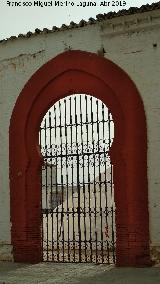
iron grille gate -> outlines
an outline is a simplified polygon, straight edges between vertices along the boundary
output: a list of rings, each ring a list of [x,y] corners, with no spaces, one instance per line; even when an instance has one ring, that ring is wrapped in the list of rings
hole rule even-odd
[[[113,139],[114,131],[112,116],[104,104],[100,101],[89,95],[72,95],[56,103],[48,112],[45,116],[41,124],[39,135],[39,141],[44,160],[44,164],[42,167],[42,239],[43,261],[66,262],[82,262],[111,263],[115,262],[115,216],[114,190],[112,178],[113,170],[108,154]]]

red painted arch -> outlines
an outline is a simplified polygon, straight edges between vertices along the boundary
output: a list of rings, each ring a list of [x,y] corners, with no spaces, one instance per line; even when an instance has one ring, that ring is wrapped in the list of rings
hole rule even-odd
[[[30,79],[24,87],[16,102],[11,118],[9,135],[10,149],[10,184],[11,206],[12,240],[14,260],[18,262],[26,262],[37,263],[42,260],[41,237],[41,231],[40,227],[41,221],[41,188],[40,175],[42,160],[38,144],[38,136],[40,124],[43,117],[49,108],[59,99],[71,94],[78,93],[83,93],[92,95],[103,101],[110,110],[114,119],[115,131],[115,135],[110,154],[111,160],[114,167],[114,179],[116,211],[116,264],[119,266],[141,266],[150,265],[149,240],[148,192],[147,185],[147,136],[145,114],[143,104],[137,89],[132,81],[124,71],[112,62],[89,52],[77,51],[69,51],[61,54],[51,60],[41,67]]]

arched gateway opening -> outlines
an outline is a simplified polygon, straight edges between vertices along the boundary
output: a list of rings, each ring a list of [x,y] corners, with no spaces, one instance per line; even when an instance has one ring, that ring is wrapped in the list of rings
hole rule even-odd
[[[108,154],[112,144],[114,136],[114,124],[111,114],[103,102],[90,95],[78,94],[73,94],[62,99],[55,103],[48,111],[41,124],[39,136],[39,142],[44,161],[42,169],[42,239],[43,261],[64,262],[76,262],[115,263],[115,242],[116,238],[115,217],[114,189],[113,180],[113,167]]]
[[[142,101],[138,92],[134,84],[125,72],[112,62],[108,60],[91,53],[79,51],[69,51],[59,55],[40,68],[31,78],[25,86],[16,102],[11,119],[10,128],[10,175],[12,238],[14,260],[18,262],[27,262],[36,263],[42,261],[43,257],[42,243],[41,208],[41,170],[44,160],[39,147],[39,130],[41,122],[48,109],[61,99],[72,94],[85,94],[90,95],[102,101],[111,111],[114,123],[114,140],[112,146],[109,151],[109,154],[113,168],[114,197],[116,210],[115,214],[116,232],[116,265],[121,266],[135,266],[150,265],[149,244],[148,198],[147,181],[147,136],[145,115]]]

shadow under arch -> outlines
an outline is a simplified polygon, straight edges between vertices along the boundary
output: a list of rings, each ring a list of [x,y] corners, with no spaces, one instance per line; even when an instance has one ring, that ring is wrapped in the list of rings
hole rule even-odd
[[[13,249],[13,254],[15,262],[24,262],[37,263],[42,261],[41,234],[41,183],[40,176],[42,161],[43,159],[40,152],[38,137],[40,124],[43,117],[49,108],[60,99],[68,95],[81,93],[90,94],[101,100],[110,110],[112,114],[114,122],[115,132],[114,140],[109,154],[114,168],[113,176],[116,208],[116,266],[150,266],[149,239],[148,193],[147,176],[147,134],[145,114],[143,104],[141,98],[135,85],[126,73],[119,67],[109,60],[98,56],[92,53],[76,50],[65,52],[55,57],[40,68],[30,79],[25,85],[16,102],[11,119],[9,133],[10,183],[11,209],[11,218],[12,226],[11,233]]]

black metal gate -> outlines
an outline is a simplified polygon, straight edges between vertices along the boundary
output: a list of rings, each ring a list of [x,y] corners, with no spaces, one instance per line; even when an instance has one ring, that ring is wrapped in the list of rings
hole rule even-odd
[[[39,134],[39,138],[41,149],[44,159],[44,164],[42,168],[42,239],[43,261],[64,262],[82,262],[111,263],[115,263],[115,209],[113,179],[112,181],[113,169],[108,154],[114,135],[114,126],[111,114],[104,104],[100,101],[89,95],[72,95],[57,102],[48,112],[42,121]]]

